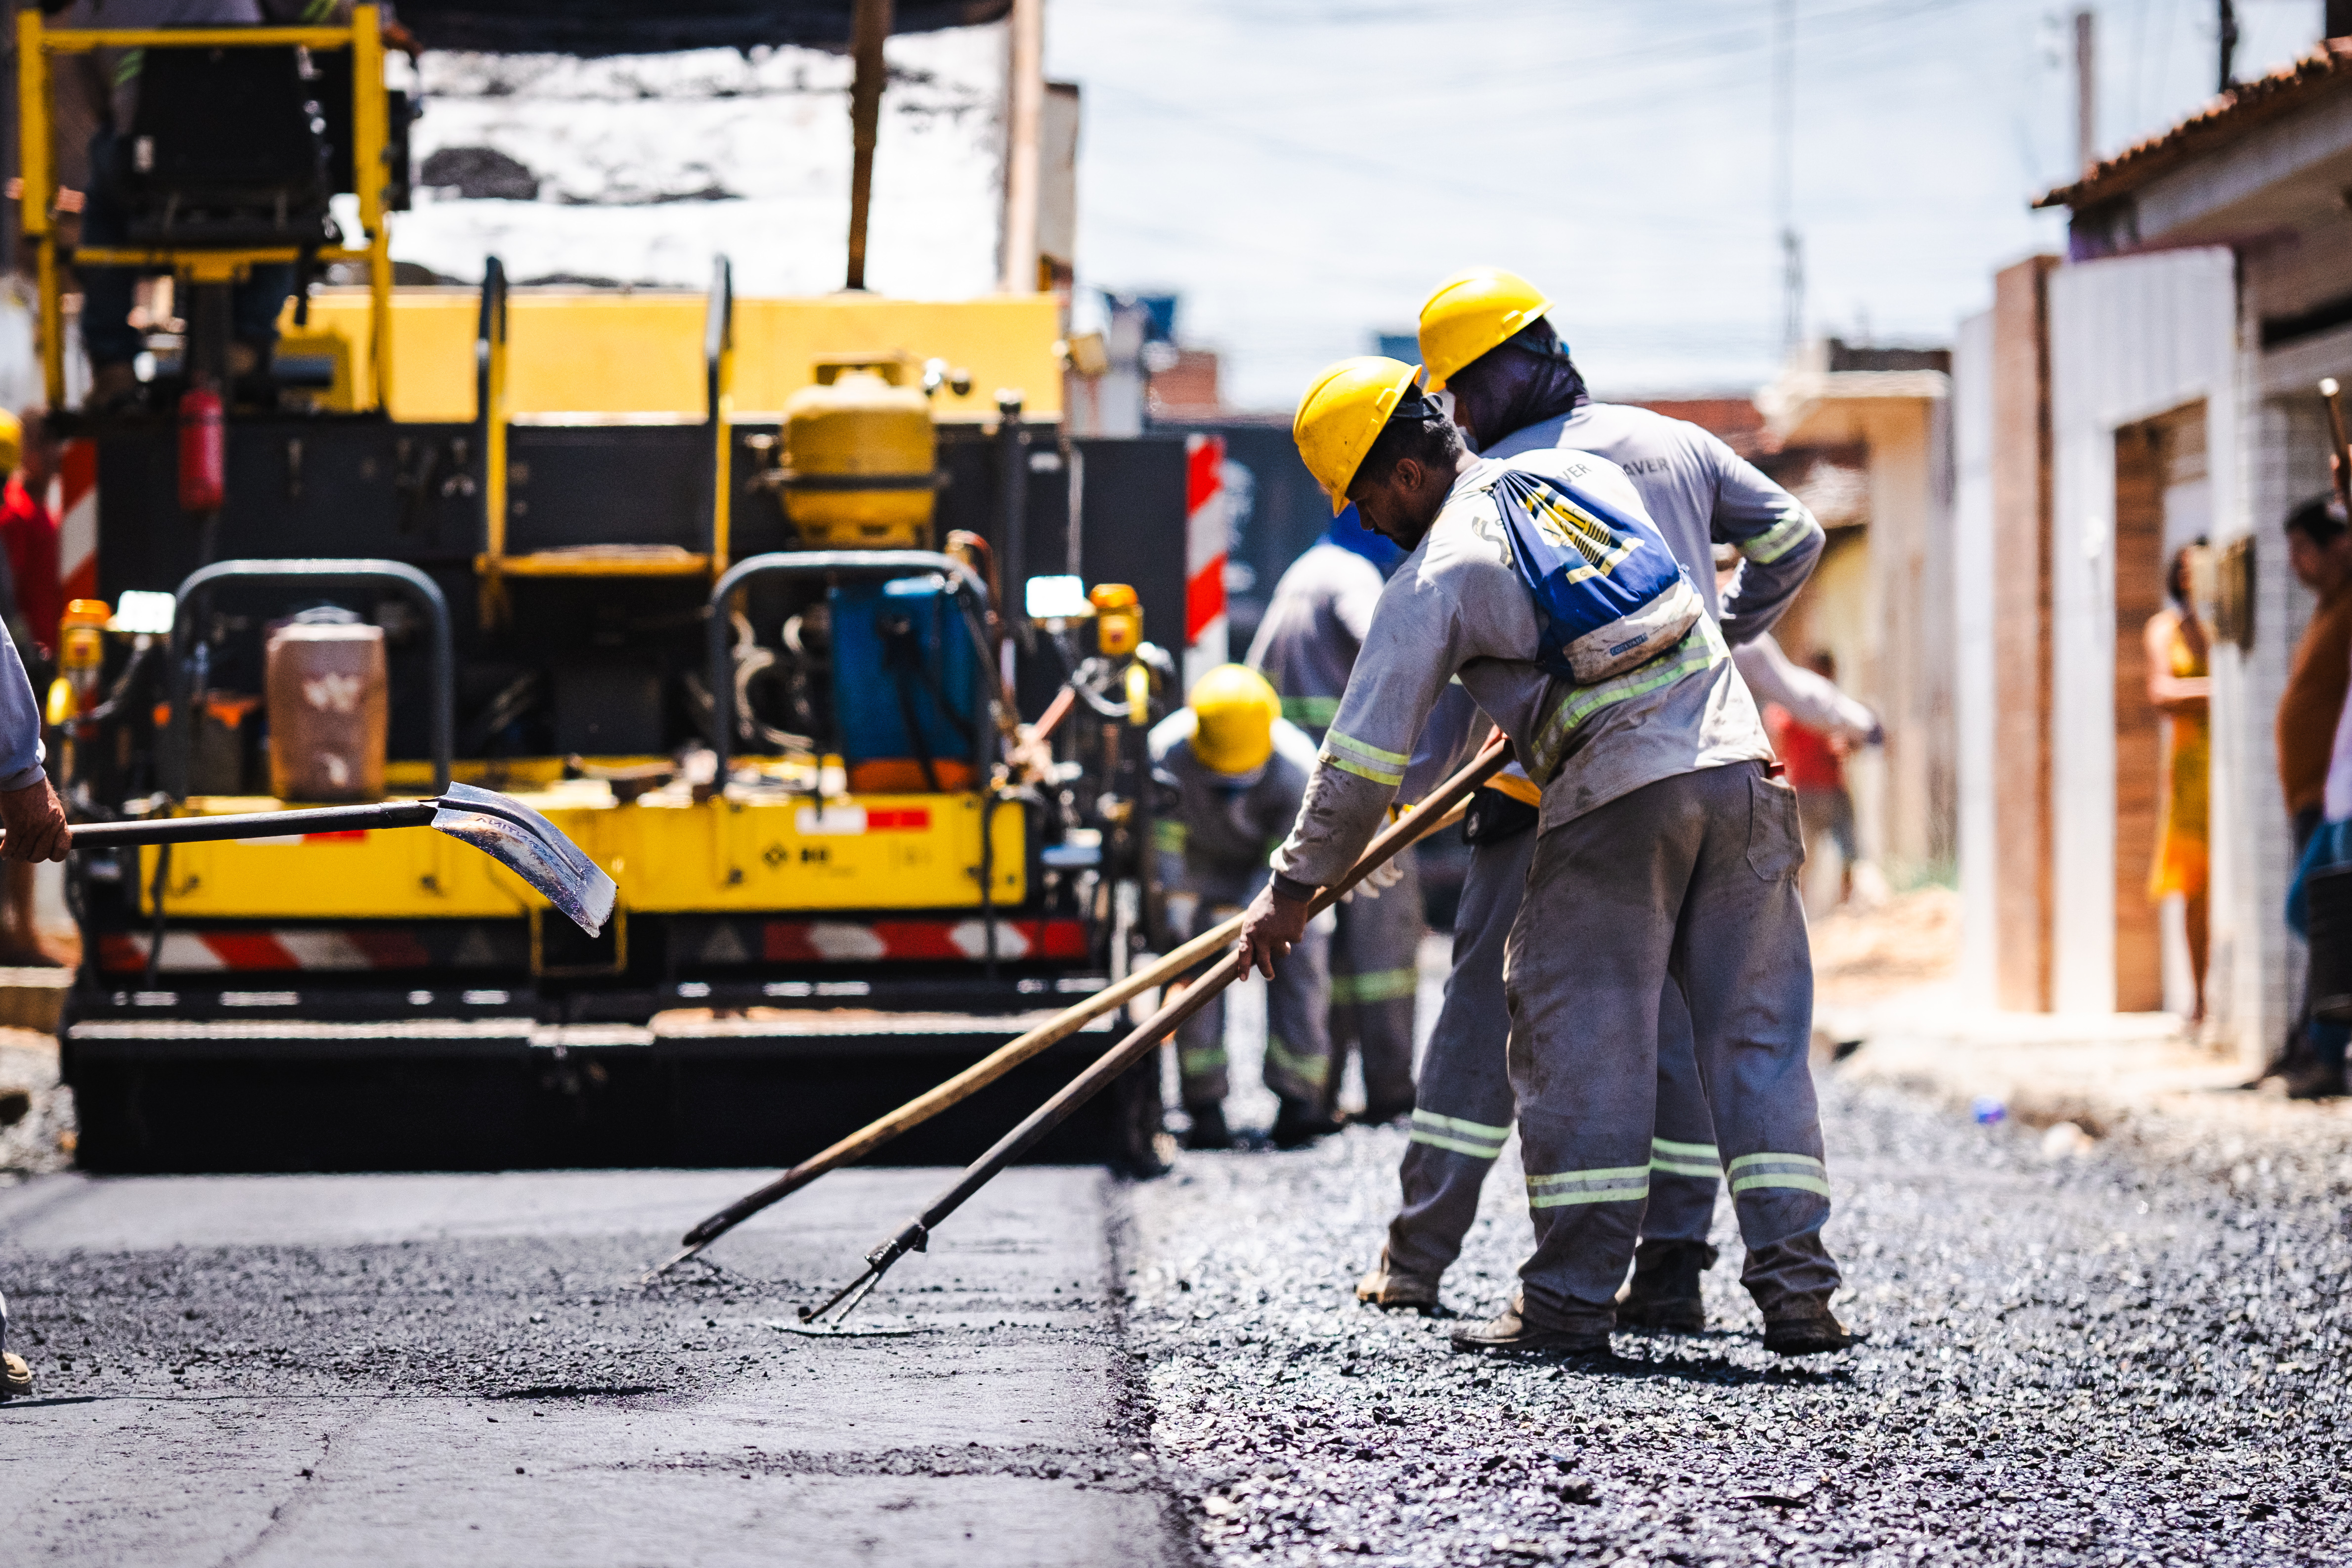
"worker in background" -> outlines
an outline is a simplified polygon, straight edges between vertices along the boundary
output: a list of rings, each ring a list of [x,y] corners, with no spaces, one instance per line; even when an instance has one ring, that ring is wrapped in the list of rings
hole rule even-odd
[[[1362,1120],[1376,1125],[1409,1114],[1415,1106],[1412,1058],[1420,942],[1426,932],[1422,893],[1412,856],[1400,855],[1338,909],[1330,955],[1331,1091],[1336,1096],[1350,1047],[1359,1052],[1367,1101]],[[1279,578],[1246,659],[1281,695],[1283,715],[1319,745],[1338,705],[1386,577],[1402,552],[1368,528],[1349,508]]]
[[[44,421],[38,412],[29,412],[24,421],[0,409],[0,467],[7,475],[0,489],[0,564],[5,564],[6,580],[0,604],[12,640],[24,650],[33,689],[45,689],[65,607],[57,521],[41,500],[55,467]],[[30,861],[12,860],[5,864],[5,901],[0,901],[0,965],[55,966],[58,962],[40,946],[36,916],[36,871]]]
[[[59,147],[59,183],[85,192],[79,243],[89,247],[119,246],[129,240],[129,223],[119,173],[135,121],[142,51],[107,49],[59,57],[55,67],[55,118],[64,141],[70,127],[95,125],[84,165],[72,146]],[[73,0],[65,5],[44,0],[53,28],[134,30],[166,27],[281,25],[348,26],[353,0]],[[130,321],[137,274],[132,268],[84,267],[82,334],[93,374],[88,405],[100,410],[134,407],[141,392],[133,363],[144,346],[142,331]],[[267,370],[278,337],[277,320],[296,282],[292,264],[256,264],[233,291],[230,373],[238,378]],[[415,56],[415,41],[390,17],[386,5],[385,40]]]
[[[2318,598],[2294,653],[2275,720],[2278,770],[2299,864],[2326,817],[2328,774],[2334,742],[2352,686],[2352,514],[2344,494],[2348,477],[2337,471],[2336,493],[2315,498],[2298,507],[2284,521],[2291,570]],[[2328,1099],[2346,1092],[2346,1029],[2313,1017],[2308,984],[2284,1047],[2263,1069],[2263,1077],[2283,1077],[2290,1099]]]
[[[13,639],[0,635],[0,831],[5,831],[0,856],[12,865],[64,860],[70,847],[66,816],[44,772],[40,711]],[[0,1298],[0,1400],[29,1394],[34,1384],[29,1366],[18,1353],[6,1350],[7,1317],[5,1298]]]
[[[1702,588],[1743,672],[1754,667],[1782,689],[1767,632],[1810,574],[1825,536],[1797,500],[1701,427],[1633,406],[1596,404],[1547,318],[1550,301],[1522,277],[1478,268],[1443,281],[1422,308],[1420,344],[1433,384],[1452,392],[1455,422],[1482,457],[1566,448],[1591,452],[1621,467],[1690,582]],[[1513,1101],[1499,1054],[1506,1021],[1479,998],[1499,980],[1504,933],[1516,918],[1533,845],[1516,837],[1535,823],[1534,786],[1514,767],[1480,795],[1471,819],[1474,856],[1455,927],[1455,971],[1422,1067],[1423,1102],[1400,1176],[1405,1195],[1379,1266],[1358,1284],[1359,1298],[1389,1305],[1436,1300],[1437,1276],[1457,1255],[1485,1177],[1507,1132]],[[1632,1280],[1619,1299],[1619,1321],[1631,1326],[1697,1332],[1705,1323],[1700,1278],[1717,1258],[1709,1243],[1719,1158],[1693,1050],[1685,1000],[1671,982],[1659,996],[1657,1104],[1651,1191]]]
[[[1384,591],[1290,835],[1246,916],[1238,951],[1269,974],[1304,933],[1313,892],[1343,876],[1386,816],[1415,742],[1446,685],[1456,678],[1505,734],[1541,799],[1527,889],[1507,947],[1509,1056],[1537,1243],[1513,1303],[1491,1321],[1455,1332],[1458,1351],[1605,1353],[1652,1186],[1662,988],[1679,980],[1748,1257],[1743,1279],[1764,1312],[1768,1350],[1814,1354],[1853,1342],[1830,1309],[1840,1279],[1820,1235],[1830,1204],[1809,1064],[1811,971],[1794,878],[1801,859],[1793,795],[1767,776],[1769,745],[1716,623],[1620,468],[1580,452],[1538,449],[1503,463],[1474,457],[1408,364],[1368,357],[1328,368],[1302,401],[1293,430],[1310,473],[1410,553]],[[1801,511],[1767,528],[1788,552],[1819,549],[1818,530]]]
[[[1244,906],[1267,879],[1269,853],[1297,817],[1315,761],[1314,743],[1280,716],[1278,698],[1262,675],[1241,665],[1211,669],[1194,687],[1185,706],[1152,728],[1149,742],[1155,775],[1175,796],[1155,823],[1167,943],[1178,944]],[[1272,1138],[1278,1148],[1298,1147],[1335,1129],[1327,1113],[1331,1054],[1328,1028],[1329,921],[1307,932],[1297,957],[1269,986],[1264,1078],[1279,1100]],[[1187,1148],[1226,1149],[1234,1142],[1223,1111],[1228,1083],[1223,999],[1210,1003],[1178,1029],[1176,1043],[1183,1106],[1191,1120]]]
[[[1797,794],[1801,822],[1810,856],[1825,839],[1838,853],[1838,905],[1853,899],[1856,869],[1861,858],[1853,800],[1844,773],[1844,758],[1855,746],[1851,724],[1823,725],[1808,720],[1780,703],[1765,701],[1766,726],[1783,765],[1785,781]],[[1828,650],[1815,650],[1802,671],[1835,690],[1836,665]]]

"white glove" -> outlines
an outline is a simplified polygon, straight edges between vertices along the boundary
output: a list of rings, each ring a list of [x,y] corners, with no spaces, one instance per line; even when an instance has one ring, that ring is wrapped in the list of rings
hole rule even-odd
[[[1378,900],[1384,889],[1395,886],[1404,877],[1404,868],[1400,856],[1391,858],[1370,871],[1357,886],[1342,897],[1341,902],[1350,901],[1359,891],[1368,900]]]

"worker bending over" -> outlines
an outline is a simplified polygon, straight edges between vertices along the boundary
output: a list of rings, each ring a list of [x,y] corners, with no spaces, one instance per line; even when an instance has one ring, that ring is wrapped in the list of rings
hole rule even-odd
[[[1416,1105],[1412,1061],[1419,944],[1425,932],[1422,894],[1412,855],[1397,856],[1337,910],[1330,957],[1330,1090],[1336,1095],[1351,1045],[1360,1054],[1367,1102],[1362,1120],[1377,1124],[1408,1114]],[[1391,542],[1370,531],[1350,509],[1335,517],[1332,526],[1278,579],[1246,659],[1280,694],[1283,715],[1319,745],[1339,703],[1384,583],[1383,572],[1402,556]]]
[[[1820,556],[1825,535],[1800,502],[1706,429],[1641,408],[1594,403],[1546,314],[1551,301],[1524,279],[1495,268],[1473,268],[1443,281],[1421,309],[1420,348],[1433,385],[1454,392],[1455,424],[1483,457],[1568,447],[1604,458],[1622,469],[1677,562],[1723,629],[1742,674]],[[1383,1305],[1430,1305],[1476,1213],[1478,1194],[1515,1114],[1502,1047],[1508,1029],[1500,997],[1505,934],[1517,916],[1533,847],[1537,791],[1515,766],[1478,798],[1468,828],[1474,850],[1455,924],[1455,969],[1422,1065],[1421,1106],[1400,1173],[1404,1199],[1377,1268],[1358,1283],[1359,1298]],[[1656,1121],[1651,1151],[1652,1186],[1631,1282],[1619,1298],[1619,1321],[1633,1326],[1696,1333],[1706,1325],[1700,1277],[1717,1259],[1708,1239],[1720,1177],[1711,1117],[1700,1087],[1685,998],[1671,980],[1661,991]],[[1450,703],[1423,745],[1434,765],[1404,786],[1408,797],[1435,783],[1470,738],[1461,703]],[[1727,580],[1718,580],[1717,552],[1742,557]]]
[[[1297,817],[1315,761],[1314,744],[1279,715],[1279,700],[1264,677],[1241,665],[1211,669],[1193,688],[1187,705],[1155,726],[1149,738],[1155,774],[1175,797],[1155,824],[1166,942],[1172,947],[1244,906],[1266,883],[1269,853]],[[1264,1078],[1280,1102],[1272,1137],[1278,1147],[1297,1147],[1333,1129],[1326,1112],[1330,1052],[1328,1031],[1328,920],[1305,932],[1297,953],[1269,987]],[[1186,1146],[1202,1150],[1232,1146],[1222,1107],[1228,1090],[1223,999],[1212,1002],[1180,1027],[1176,1039],[1183,1105],[1192,1121]]]
[[[1304,933],[1312,893],[1343,876],[1386,815],[1417,734],[1453,678],[1507,735],[1542,801],[1525,897],[1506,947],[1509,1054],[1537,1241],[1516,1300],[1492,1321],[1455,1333],[1457,1350],[1604,1352],[1651,1190],[1661,988],[1677,980],[1690,1011],[1695,1050],[1748,1253],[1743,1279],[1765,1314],[1767,1348],[1790,1355],[1841,1349],[1852,1342],[1830,1309],[1840,1279],[1820,1235],[1830,1204],[1808,1058],[1812,974],[1794,879],[1802,858],[1792,795],[1766,775],[1769,746],[1720,632],[1621,468],[1570,450],[1530,452],[1507,464],[1474,457],[1404,363],[1365,357],[1328,369],[1301,403],[1293,431],[1310,472],[1411,554],[1387,585],[1270,884],[1250,905],[1239,951],[1268,973]]]

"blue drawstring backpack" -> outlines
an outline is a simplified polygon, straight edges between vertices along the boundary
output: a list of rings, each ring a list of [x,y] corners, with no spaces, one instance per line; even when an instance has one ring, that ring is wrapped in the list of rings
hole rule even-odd
[[[1675,646],[1704,613],[1704,605],[1657,528],[1645,518],[1622,511],[1568,481],[1504,467],[1486,484],[1511,546],[1514,565],[1535,602],[1541,630],[1538,661],[1549,673],[1589,685],[1629,670]]]

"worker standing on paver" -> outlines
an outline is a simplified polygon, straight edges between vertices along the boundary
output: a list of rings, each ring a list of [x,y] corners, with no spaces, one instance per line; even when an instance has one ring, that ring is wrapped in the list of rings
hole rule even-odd
[[[1167,942],[1172,947],[1244,906],[1266,883],[1269,854],[1297,816],[1315,762],[1315,744],[1279,715],[1279,700],[1264,677],[1241,665],[1211,669],[1194,687],[1185,706],[1155,726],[1149,738],[1154,773],[1176,797],[1155,823]],[[1331,1055],[1328,1032],[1328,921],[1306,932],[1297,955],[1269,986],[1264,1078],[1279,1100],[1272,1138],[1278,1147],[1297,1147],[1334,1130],[1326,1111]],[[1176,1040],[1183,1106],[1191,1119],[1187,1147],[1216,1150],[1233,1145],[1222,1108],[1228,1090],[1223,1005],[1219,999],[1181,1025]]]
[[[1566,447],[1602,457],[1623,469],[1690,582],[1700,586],[1743,670],[1819,557],[1824,535],[1801,504],[1704,428],[1636,407],[1594,404],[1546,315],[1550,301],[1524,279],[1497,269],[1475,268],[1442,282],[1421,311],[1421,347],[1433,385],[1454,392],[1455,421],[1483,457]],[[1400,1173],[1404,1198],[1378,1266],[1358,1283],[1358,1297],[1382,1305],[1434,1305],[1439,1278],[1458,1254],[1486,1175],[1507,1137],[1514,1106],[1500,1048],[1508,1027],[1500,999],[1504,944],[1534,855],[1535,787],[1514,768],[1480,795],[1467,827],[1474,849],[1455,925],[1455,969],[1422,1066],[1422,1102]],[[1719,1158],[1696,1064],[1683,994],[1671,983],[1660,994],[1659,1070],[1651,1187],[1632,1280],[1618,1300],[1621,1323],[1696,1333],[1705,1325],[1700,1278],[1717,1258],[1709,1242]],[[1467,741],[1458,712],[1423,741],[1423,757],[1440,742],[1428,777],[1407,781],[1408,797],[1448,770],[1448,742]],[[1717,594],[1717,550],[1739,550],[1746,560]]]
[[[11,861],[60,861],[66,858],[70,844],[66,816],[43,769],[40,711],[13,639],[0,627],[0,829],[5,829],[0,857]],[[7,1315],[5,1297],[0,1297],[0,1401],[30,1394],[33,1384],[30,1368],[21,1355],[6,1349]]]
[[[1412,1113],[1415,1104],[1412,1058],[1419,947],[1426,930],[1419,879],[1410,854],[1398,857],[1339,909],[1331,946],[1331,1091],[1336,1094],[1351,1045],[1360,1055],[1367,1100],[1363,1121],[1377,1124]],[[1328,531],[1285,571],[1276,584],[1245,662],[1266,677],[1281,698],[1283,715],[1319,745],[1337,707],[1385,581],[1384,572],[1402,556],[1391,542],[1365,527],[1351,508],[1337,516]]]
[[[1327,489],[1412,553],[1389,583],[1318,761],[1298,820],[1245,919],[1239,951],[1267,973],[1303,935],[1312,892],[1342,876],[1388,812],[1415,740],[1444,687],[1455,678],[1507,737],[1542,799],[1526,896],[1507,947],[1509,1050],[1537,1244],[1509,1309],[1454,1338],[1462,1351],[1605,1352],[1652,1184],[1660,993],[1670,976],[1680,983],[1748,1256],[1742,1278],[1764,1311],[1767,1349],[1795,1355],[1840,1349],[1853,1342],[1830,1308],[1840,1278],[1820,1235],[1830,1204],[1809,1060],[1811,973],[1795,879],[1801,858],[1792,795],[1766,775],[1769,747],[1717,626],[1619,468],[1579,452],[1532,451],[1507,464],[1473,457],[1407,364],[1370,357],[1339,363],[1317,378],[1293,424],[1303,459]]]

